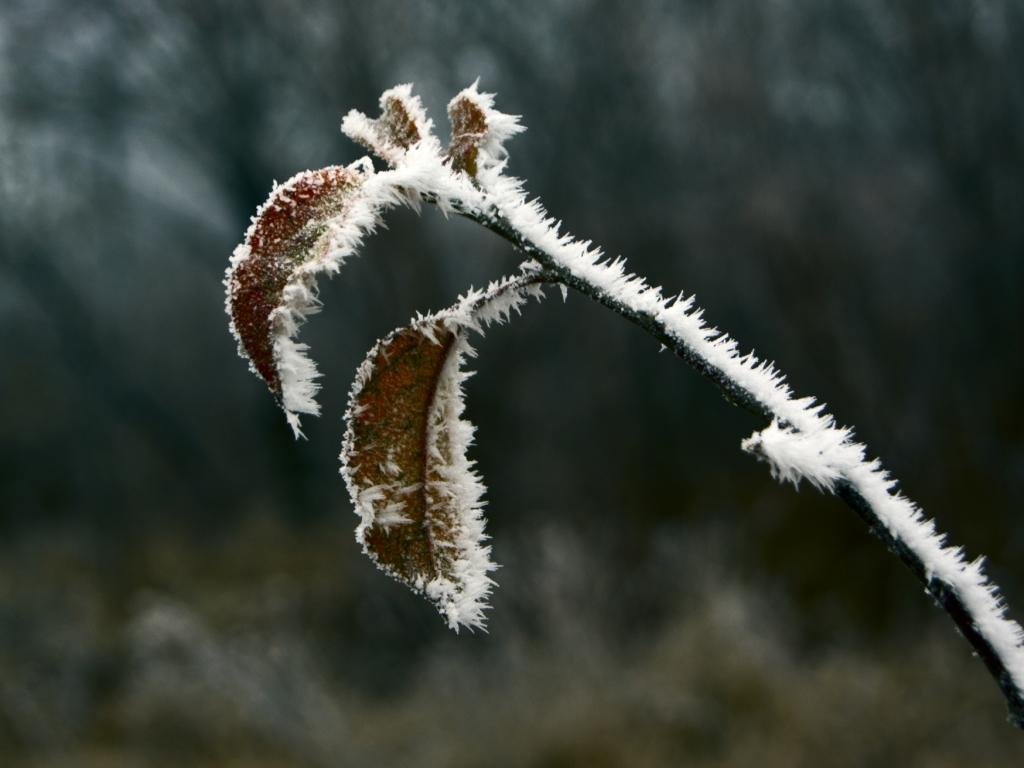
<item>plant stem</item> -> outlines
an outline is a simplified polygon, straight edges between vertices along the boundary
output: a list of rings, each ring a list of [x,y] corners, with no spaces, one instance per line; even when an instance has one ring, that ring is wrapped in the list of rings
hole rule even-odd
[[[702,357],[690,346],[673,335],[654,315],[624,305],[596,286],[573,274],[544,250],[527,239],[499,214],[492,212],[484,214],[472,209],[456,206],[458,212],[502,237],[539,264],[545,279],[559,282],[598,302],[638,326],[704,376],[716,384],[728,401],[743,408],[768,423],[774,420],[785,426],[790,426],[752,393]],[[928,568],[918,555],[889,530],[870,503],[848,480],[841,478],[834,485],[833,492],[863,520],[873,534],[902,561],[924,587],[926,591],[947,614],[995,679],[1007,701],[1011,723],[1024,730],[1024,694],[1015,684],[1004,661],[990,642],[979,630],[968,607],[954,586],[928,573]]]

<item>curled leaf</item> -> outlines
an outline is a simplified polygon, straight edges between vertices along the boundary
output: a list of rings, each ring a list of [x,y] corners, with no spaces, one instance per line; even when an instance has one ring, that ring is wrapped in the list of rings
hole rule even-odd
[[[495,166],[503,162],[506,153],[503,146],[508,139],[524,130],[517,116],[505,114],[494,109],[494,94],[479,92],[477,81],[454,97],[449,103],[447,109],[452,129],[452,136],[448,151],[448,156],[452,169],[466,173],[475,179],[482,168]]]
[[[400,163],[408,149],[430,136],[432,124],[427,117],[419,97],[412,94],[412,84],[404,84],[393,87],[382,94],[379,101],[381,112],[380,118],[372,119],[353,108],[342,120],[342,132],[351,139],[365,147],[390,165],[395,166]]]
[[[453,169],[465,172],[474,177],[477,173],[477,160],[479,149],[487,130],[486,115],[474,99],[464,96],[457,97],[449,104],[448,112],[452,128],[452,137],[449,147],[448,153]]]
[[[306,346],[293,340],[302,321],[318,309],[315,275],[323,271],[334,272],[358,243],[363,231],[375,223],[361,192],[368,175],[359,163],[347,167],[335,166],[301,173],[276,188],[256,213],[242,243],[236,248],[225,277],[226,301],[231,330],[239,345],[239,353],[249,360],[252,370],[263,379],[286,413],[289,422],[298,435],[298,413],[319,413],[315,398],[317,370],[305,353]]]
[[[463,383],[470,375],[461,368],[465,356],[474,354],[467,333],[482,330],[493,322],[503,322],[526,301],[526,295],[539,295],[539,287],[533,275],[495,282],[485,291],[473,291],[448,310],[415,320],[410,326],[395,331],[373,346],[357,374],[346,415],[347,430],[341,458],[343,474],[360,521],[355,536],[371,559],[384,571],[427,598],[438,608],[451,628],[484,626],[486,602],[493,583],[489,575],[495,568],[485,541],[483,512],[485,487],[467,455],[475,428],[464,418]]]

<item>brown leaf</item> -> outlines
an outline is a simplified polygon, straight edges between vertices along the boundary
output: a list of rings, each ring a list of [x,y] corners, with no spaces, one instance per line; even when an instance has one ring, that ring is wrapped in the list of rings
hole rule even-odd
[[[479,513],[483,488],[464,455],[473,428],[461,420],[461,356],[468,347],[462,331],[450,331],[442,321],[433,319],[398,331],[378,343],[367,358],[366,378],[353,396],[348,417],[349,431],[344,458],[348,483],[364,520],[357,534],[367,553],[382,569],[417,592],[424,593],[448,616],[450,625],[482,623],[482,617],[466,617],[458,604],[466,601],[465,570],[484,569],[478,575],[485,580],[490,563],[470,562],[479,555],[486,561],[487,550],[473,551],[483,531]]]
[[[489,324],[506,321],[531,295],[540,298],[540,276],[531,274],[494,282],[485,290],[469,292],[452,308],[417,321],[379,341],[369,352],[354,383],[346,418],[348,425],[342,456],[342,471],[361,522],[356,533],[366,552],[381,569],[433,602],[453,629],[483,626],[485,605],[492,583],[488,575],[494,568],[484,542],[483,485],[467,455],[475,430],[462,416],[464,408],[462,386],[468,375],[461,368],[465,356],[473,354],[466,335],[471,330],[482,332]]]
[[[477,162],[480,146],[486,135],[488,127],[485,112],[472,96],[463,93],[448,105],[448,113],[452,128],[452,137],[448,152],[453,169],[466,172],[474,178],[477,173]]]
[[[343,120],[342,129],[345,134],[392,166],[396,165],[407,150],[429,135],[429,122],[418,97],[412,95],[411,85],[400,85],[385,91],[380,99],[381,116],[373,120],[353,109]]]
[[[448,105],[448,114],[452,130],[452,137],[447,153],[447,159],[453,171],[462,172],[479,181],[479,176],[488,167],[494,168],[504,161],[506,154],[504,144],[511,138],[524,130],[517,116],[502,113],[494,108],[494,94],[480,92],[477,81],[454,96]]]
[[[358,171],[345,167],[333,166],[300,174],[276,188],[257,213],[242,245],[237,250],[225,280],[233,330],[240,344],[240,350],[277,398],[281,398],[281,377],[274,351],[274,312],[284,305],[284,289],[295,277],[299,269],[321,255],[321,237],[330,218],[340,215],[364,178]]]

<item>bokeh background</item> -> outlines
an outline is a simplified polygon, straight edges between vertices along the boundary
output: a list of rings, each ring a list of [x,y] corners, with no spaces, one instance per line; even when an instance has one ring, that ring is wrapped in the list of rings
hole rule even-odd
[[[512,168],[571,230],[599,242],[669,291],[695,292],[712,320],[781,365],[801,393],[820,393],[969,554],[985,553],[1018,619],[1024,616],[1024,9],[1016,2],[839,0],[356,2],[7,0],[0,8],[0,759],[4,766],[1020,766],[1024,737],[1008,725],[997,687],[916,582],[836,499],[777,486],[737,445],[758,423],[636,329],[579,296],[553,297],[485,340],[468,393],[499,571],[489,633],[451,635],[426,603],[374,570],[353,542],[354,517],[336,465],[349,380],[373,340],[421,310],[446,307],[459,291],[514,269],[517,257],[503,242],[463,221],[398,210],[357,260],[321,289],[326,309],[303,330],[325,374],[322,417],[297,444],[261,383],[248,373],[228,333],[220,281],[229,255],[275,178],[360,156],[336,128],[350,106],[372,112],[383,88],[413,80],[444,135],[446,99],[476,78],[530,128],[512,143]]]

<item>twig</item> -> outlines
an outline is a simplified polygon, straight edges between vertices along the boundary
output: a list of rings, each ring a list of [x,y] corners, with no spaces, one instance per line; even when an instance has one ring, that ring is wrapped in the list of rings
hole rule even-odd
[[[688,344],[677,337],[650,313],[638,310],[618,301],[600,288],[576,275],[514,228],[508,220],[495,211],[486,213],[459,208],[461,215],[483,226],[511,243],[525,255],[539,264],[546,275],[603,305],[638,326],[718,387],[728,401],[763,419],[767,424],[774,422],[789,428],[793,427],[759,399],[755,393],[739,384],[721,369],[712,365]],[[935,601],[947,614],[995,679],[1008,703],[1010,721],[1024,730],[1024,694],[1015,684],[1005,661],[976,625],[974,616],[955,586],[933,575],[920,557],[888,528],[865,496],[848,479],[838,479],[832,491],[865,522],[870,532],[904,563]]]

